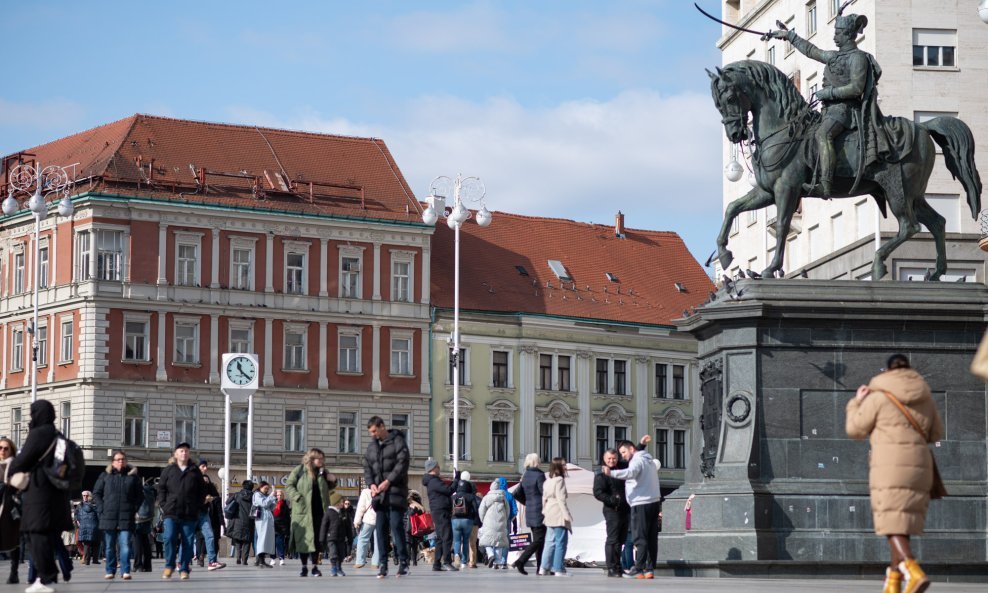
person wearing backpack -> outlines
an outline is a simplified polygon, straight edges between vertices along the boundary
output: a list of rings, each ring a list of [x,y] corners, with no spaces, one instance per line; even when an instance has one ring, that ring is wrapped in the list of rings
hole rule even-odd
[[[11,476],[23,472],[29,475],[29,481],[21,496],[22,504],[22,515],[21,532],[27,535],[29,548],[38,578],[26,589],[27,593],[50,593],[55,590],[48,585],[57,579],[57,571],[53,542],[60,539],[61,532],[74,530],[69,493],[56,487],[49,479],[44,466],[51,454],[50,450],[58,435],[54,422],[56,416],[53,405],[48,400],[40,399],[31,404],[29,430],[21,450],[11,463],[9,470]]]
[[[143,490],[137,468],[128,464],[125,452],[118,450],[113,453],[111,462],[97,480],[93,490],[93,498],[100,515],[99,526],[104,535],[105,555],[105,580],[113,580],[117,571],[119,550],[119,571],[123,580],[131,580],[131,557],[130,542],[134,530],[136,513],[143,499]]]
[[[460,557],[460,568],[465,569],[471,556],[471,537],[477,520],[477,503],[473,485],[467,480],[462,478],[462,473],[460,479],[456,480],[456,491],[451,497],[451,507],[453,538],[453,555]]]

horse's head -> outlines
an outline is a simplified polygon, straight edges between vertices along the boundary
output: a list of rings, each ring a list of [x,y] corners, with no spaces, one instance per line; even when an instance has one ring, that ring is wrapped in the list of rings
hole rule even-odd
[[[739,143],[749,138],[748,115],[751,109],[751,100],[735,79],[738,73],[716,67],[716,74],[706,70],[711,79],[711,93],[716,106],[721,115],[727,137],[733,143]]]

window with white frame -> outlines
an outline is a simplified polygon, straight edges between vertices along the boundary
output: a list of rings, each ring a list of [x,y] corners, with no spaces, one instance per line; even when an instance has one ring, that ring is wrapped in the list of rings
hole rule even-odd
[[[71,401],[64,401],[60,403],[60,429],[63,435],[67,438],[71,438]]]
[[[627,440],[628,428],[625,426],[615,426],[599,424],[595,428],[595,442],[597,455],[596,460],[601,461],[605,450],[609,448],[616,448],[617,443]]]
[[[673,430],[673,469],[685,469],[686,457],[686,435],[687,431],[683,430]]]
[[[465,460],[469,459],[469,455],[468,446],[469,440],[467,436],[468,422],[466,418],[460,417],[458,420],[458,429],[456,437],[458,448],[459,460]],[[453,429],[454,425],[453,418],[449,417],[447,424],[448,428],[447,441],[447,458],[453,459],[453,444],[454,440]]]
[[[11,371],[20,371],[24,369],[24,331],[23,326],[19,325],[11,328],[11,354],[10,367]]]
[[[120,230],[96,229],[97,275],[98,280],[117,281],[122,280],[122,272],[124,256],[124,233]]]
[[[841,7],[845,0],[830,0],[830,17],[832,18],[837,17]]]
[[[660,462],[661,468],[669,468],[668,460],[669,429],[665,428],[656,428],[655,447],[655,458]]]
[[[340,249],[340,268],[339,273],[340,283],[338,296],[342,298],[350,298],[357,299],[362,298],[362,265],[363,247],[343,246]]]
[[[558,456],[567,461],[573,460],[573,438],[574,426],[571,424],[560,423],[556,425],[558,449]]]
[[[141,362],[149,360],[149,326],[150,316],[139,316],[125,315],[124,320],[124,337],[123,361],[137,361]]]
[[[467,363],[469,354],[468,348],[460,348],[456,366],[458,373],[458,380],[460,385],[469,385],[467,373],[469,367]],[[454,372],[453,350],[449,348],[447,385],[452,385]]]
[[[245,320],[229,320],[229,352],[234,353],[249,353],[253,352],[253,322]]]
[[[544,390],[552,390],[552,370],[553,356],[550,354],[540,354],[539,359],[539,389]]]
[[[284,241],[285,252],[284,263],[284,285],[286,294],[304,295],[308,293],[308,279],[307,262],[310,243],[306,241]]]
[[[407,251],[391,250],[391,274],[392,278],[391,289],[391,301],[408,302],[414,301],[414,264],[415,252]]]
[[[14,294],[20,294],[26,291],[25,260],[26,254],[22,251],[14,253],[14,262],[13,269],[14,275],[13,290]]]
[[[146,447],[147,415],[147,407],[146,402],[134,401],[126,401],[124,407],[124,432],[122,441],[124,446],[133,447]]]
[[[506,351],[494,350],[492,353],[492,386],[496,388],[509,388],[509,363],[510,353]]]
[[[855,239],[863,238],[874,233],[875,231],[874,223],[875,221],[874,217],[875,213],[874,208],[866,199],[856,203],[854,209],[855,213],[856,231]]]
[[[539,454],[541,459],[547,462],[553,458],[553,442],[554,424],[550,423],[542,422],[539,425]]]
[[[845,244],[843,228],[843,218],[842,213],[838,212],[831,217],[830,232],[831,230],[831,243],[834,250],[840,249]]]
[[[758,210],[749,210],[746,214],[746,218],[747,226],[751,226],[757,223],[758,217]]]
[[[556,386],[559,391],[567,392],[571,391],[571,369],[572,357],[567,355],[556,355],[557,371],[557,381]]]
[[[76,275],[75,280],[79,282],[88,280],[92,278],[90,258],[92,246],[91,245],[92,237],[90,231],[86,230],[77,232],[76,237]]]
[[[410,422],[410,415],[406,413],[396,413],[391,415],[391,422],[390,427],[400,433],[405,438],[406,444],[410,452],[412,451],[411,427]]]
[[[766,62],[772,65],[776,65],[776,50],[775,46],[768,46],[766,54]]]
[[[361,373],[361,332],[360,328],[339,328],[339,366],[338,371],[346,373]]]
[[[614,394],[619,395],[626,395],[629,393],[628,389],[627,372],[627,361],[623,360],[613,360],[612,362],[614,382]]]
[[[913,29],[913,66],[918,66],[938,68],[956,68],[957,29]]]
[[[353,411],[341,411],[338,416],[339,438],[339,453],[344,454],[354,454],[358,452],[359,442],[358,437],[357,416],[357,412]]]
[[[38,288],[49,288],[49,249],[46,244],[39,249],[39,259],[38,263],[39,269],[39,273]]]
[[[925,198],[928,204],[942,216],[945,218],[945,228],[946,232],[961,232],[962,211],[967,208],[966,202],[963,209],[962,208],[962,202],[959,194],[926,194]],[[928,232],[927,226],[922,225],[922,230]]]
[[[231,407],[231,422],[230,426],[231,442],[231,448],[235,450],[246,450],[247,440],[248,416],[248,407]]]
[[[35,339],[37,340],[37,363],[38,367],[48,366],[48,326],[39,324]]]
[[[685,366],[673,364],[672,367],[672,399],[685,399]]]
[[[390,375],[411,376],[412,374],[411,362],[412,358],[412,337],[411,333],[392,331],[391,338],[391,354]]]
[[[655,397],[660,398],[669,398],[668,370],[668,365],[664,363],[655,363]]]
[[[491,421],[491,444],[490,449],[492,462],[510,462],[509,451],[510,429],[510,422],[506,421]]]
[[[242,290],[255,290],[255,239],[242,237],[232,237],[230,245],[230,275],[229,284],[231,288]]]
[[[806,38],[813,36],[817,30],[817,6],[815,1],[811,1],[806,6]]]
[[[306,345],[307,341],[307,327],[303,325],[293,324],[286,324],[284,332],[284,369],[298,371],[307,369]]]
[[[596,393],[601,394],[607,394],[609,385],[609,359],[598,358],[596,361],[595,381]]]
[[[200,237],[189,234],[176,234],[176,263],[175,284],[181,286],[200,286],[199,272],[200,268]]]
[[[196,437],[197,433],[196,429],[197,419],[197,404],[176,404],[175,409],[175,444],[186,442],[190,444],[193,449],[197,447]]]
[[[18,449],[22,446],[23,416],[23,408],[18,407],[11,410],[11,433],[10,437]]]
[[[595,365],[595,393],[601,394],[630,395],[630,390],[627,378],[627,360],[615,359],[597,358]]]
[[[199,327],[200,323],[198,318],[184,318],[176,317],[175,322],[174,331],[175,353],[174,362],[178,364],[199,364]]]
[[[286,451],[299,452],[303,451],[305,446],[304,441],[304,410],[300,409],[286,409],[284,413],[285,425],[285,433],[284,445]]]
[[[732,236],[738,234],[740,230],[740,216],[735,216],[732,220],[730,233]]]
[[[784,55],[787,56],[794,51],[794,47],[790,41],[787,38],[784,43]],[[787,29],[794,29],[795,16],[793,15],[788,18],[784,23]],[[798,81],[796,84],[798,91]]]
[[[539,455],[546,462],[554,457],[560,457],[570,462],[574,459],[575,445],[575,426],[569,423],[539,422]]]

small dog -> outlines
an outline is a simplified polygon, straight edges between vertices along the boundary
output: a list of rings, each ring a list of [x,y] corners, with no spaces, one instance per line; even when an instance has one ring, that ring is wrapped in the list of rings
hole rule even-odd
[[[420,561],[424,562],[428,564],[434,564],[434,561],[436,549],[434,548],[425,548],[420,551]]]

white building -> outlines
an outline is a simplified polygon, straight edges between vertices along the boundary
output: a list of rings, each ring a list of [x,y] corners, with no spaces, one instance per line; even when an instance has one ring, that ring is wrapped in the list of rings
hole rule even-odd
[[[941,115],[956,115],[971,127],[977,144],[976,161],[982,175],[988,174],[988,155],[983,147],[988,139],[988,119],[985,97],[988,86],[988,27],[978,18],[976,1],[949,0],[851,0],[844,13],[866,15],[869,24],[857,41],[860,48],[874,55],[884,71],[878,86],[880,106],[884,114],[912,118],[919,122]],[[805,271],[810,278],[833,279],[870,279],[872,259],[879,241],[897,233],[895,217],[883,219],[870,195],[847,199],[804,199],[788,238],[783,268],[789,276]],[[939,156],[927,189],[927,200],[946,220],[949,271],[943,280],[986,281],[984,253],[977,246],[982,230],[978,221],[972,219],[960,183],[953,179]],[[756,31],[775,30],[777,20],[822,49],[833,49],[834,18],[843,0],[723,0],[723,20]],[[758,36],[725,28],[717,46],[722,50],[723,64],[748,59],[768,61],[789,75],[807,99],[822,85],[824,65],[804,57],[784,40],[761,41]],[[740,215],[731,231],[728,245],[735,255],[729,275],[748,268],[761,272],[774,255],[776,239],[768,224],[775,216],[773,207]],[[931,235],[924,231],[900,247],[888,257],[889,279],[920,280],[936,259]],[[745,176],[733,183],[725,180],[723,200],[724,207],[752,189]],[[725,165],[737,154],[737,150],[725,137],[723,155]],[[739,153],[736,157],[750,169],[750,159]]]

